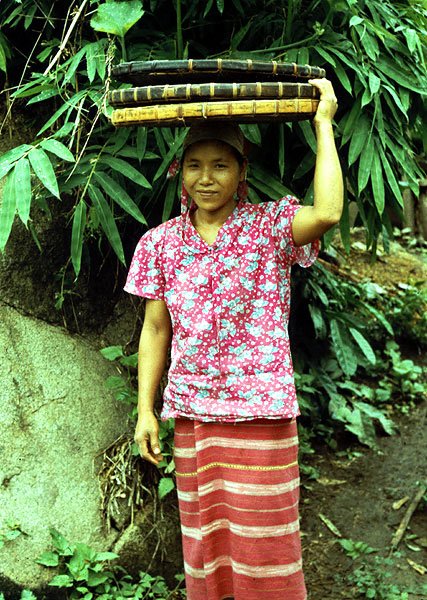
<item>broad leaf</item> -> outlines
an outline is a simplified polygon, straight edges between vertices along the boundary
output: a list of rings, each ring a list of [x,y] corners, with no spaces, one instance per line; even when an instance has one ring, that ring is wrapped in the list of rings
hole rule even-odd
[[[361,115],[361,117],[358,121],[351,139],[349,150],[349,154],[348,161],[349,166],[354,163],[361,153],[367,142],[368,138],[370,134],[371,124],[366,116],[367,115]]]
[[[369,178],[371,174],[371,168],[373,160],[374,150],[374,146],[372,136],[369,136],[366,145],[362,151],[361,156],[359,161],[358,180],[358,187],[359,193],[364,190],[368,182]]]
[[[58,566],[59,562],[59,558],[58,554],[54,552],[46,551],[34,562],[36,562],[45,566],[49,567],[53,567]]]
[[[160,499],[162,499],[168,494],[175,488],[175,484],[172,478],[166,477],[162,477],[159,482],[158,487],[158,494]]]
[[[24,157],[16,162],[14,170],[16,199],[16,207],[21,220],[26,226],[28,221],[30,213],[32,195],[31,184],[31,173],[28,158]]]
[[[350,327],[349,330],[351,334],[360,348],[367,359],[371,364],[376,364],[376,357],[374,352],[370,344],[366,338],[356,329]]]
[[[60,197],[58,186],[54,170],[47,154],[41,149],[37,148],[33,148],[28,155],[33,171],[41,182],[52,194],[58,198]]]
[[[97,31],[117,35],[123,38],[129,29],[138,22],[144,13],[142,6],[142,2],[138,0],[119,1],[111,0],[107,3],[99,5],[96,13],[90,22],[91,26]]]
[[[32,149],[32,146],[25,144],[16,147],[4,153],[0,158],[0,180],[13,168],[15,161],[19,160],[22,156]]]
[[[340,367],[341,367],[346,376],[353,376],[357,369],[357,362],[352,345],[348,341],[347,336],[344,336],[339,323],[333,318],[330,323],[330,328],[333,345],[333,349],[338,359]]]
[[[93,203],[102,227],[116,254],[120,261],[125,265],[125,259],[121,239],[112,212],[101,191],[90,183],[88,190],[89,195]]]

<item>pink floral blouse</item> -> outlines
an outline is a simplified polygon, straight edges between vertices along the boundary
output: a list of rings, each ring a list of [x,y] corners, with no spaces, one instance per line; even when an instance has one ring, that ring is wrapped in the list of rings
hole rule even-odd
[[[127,292],[151,299],[164,300],[170,313],[173,329],[172,358],[161,418],[182,416],[202,421],[242,421],[257,418],[290,418],[299,414],[296,396],[287,327],[290,307],[290,267],[295,263],[307,268],[315,261],[318,251],[318,241],[303,247],[294,247],[291,232],[292,219],[300,207],[295,198],[288,196],[276,202],[267,202],[255,205],[240,201],[220,230],[214,243],[210,246],[202,239],[192,224],[188,214],[171,220],[147,232],[139,241],[130,268],[125,288]]]

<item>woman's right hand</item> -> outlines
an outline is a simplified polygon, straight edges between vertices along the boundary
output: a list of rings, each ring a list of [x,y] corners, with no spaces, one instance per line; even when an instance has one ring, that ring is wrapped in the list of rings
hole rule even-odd
[[[156,417],[152,411],[148,411],[139,414],[135,432],[134,439],[139,448],[140,455],[146,460],[157,466],[163,459],[160,448],[159,439],[159,424]]]

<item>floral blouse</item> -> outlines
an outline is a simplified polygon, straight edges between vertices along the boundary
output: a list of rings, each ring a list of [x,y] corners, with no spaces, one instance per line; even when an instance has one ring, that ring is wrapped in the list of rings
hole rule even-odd
[[[290,267],[295,263],[307,268],[315,261],[318,251],[318,241],[298,248],[294,246],[291,233],[292,220],[300,207],[295,198],[288,196],[278,201],[254,205],[241,201],[221,228],[214,243],[210,246],[200,237],[187,214],[168,221],[146,233],[139,241],[130,268],[125,288],[127,292],[147,298],[165,301],[170,314],[173,329],[172,358],[161,418],[183,417],[204,421],[234,422],[262,418],[291,418],[299,414],[295,388],[287,327],[290,307]]]

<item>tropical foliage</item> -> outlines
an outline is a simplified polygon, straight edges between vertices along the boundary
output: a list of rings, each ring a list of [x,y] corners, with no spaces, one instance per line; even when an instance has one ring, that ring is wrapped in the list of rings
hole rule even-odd
[[[392,233],[389,213],[402,214],[402,184],[418,191],[418,179],[423,176],[417,157],[426,147],[426,1],[406,0],[398,3],[378,0],[298,0],[250,2],[243,0],[190,1],[140,0],[81,0],[66,6],[60,2],[21,0],[4,0],[0,7],[0,68],[6,79],[4,97],[9,112],[2,126],[3,130],[17,108],[37,110],[39,126],[35,137],[0,157],[0,178],[4,178],[3,201],[0,210],[0,250],[4,252],[16,214],[37,240],[33,222],[36,206],[48,214],[51,203],[66,196],[70,227],[70,262],[77,277],[89,254],[82,252],[88,238],[106,237],[121,263],[126,263],[122,240],[123,225],[131,219],[152,225],[174,214],[178,181],[165,182],[164,174],[171,160],[179,150],[183,136],[183,130],[134,128],[115,130],[109,123],[108,88],[119,85],[111,80],[111,66],[122,60],[220,56],[307,62],[325,67],[336,87],[340,103],[337,124],[338,143],[348,185],[346,208],[341,224],[341,235],[346,248],[349,244],[348,202],[356,201],[360,220],[366,228],[368,243],[374,247],[380,234],[386,243]],[[254,146],[250,178],[252,201],[281,197],[289,190],[311,202],[315,139],[309,122],[293,124],[246,126],[244,131]]]

